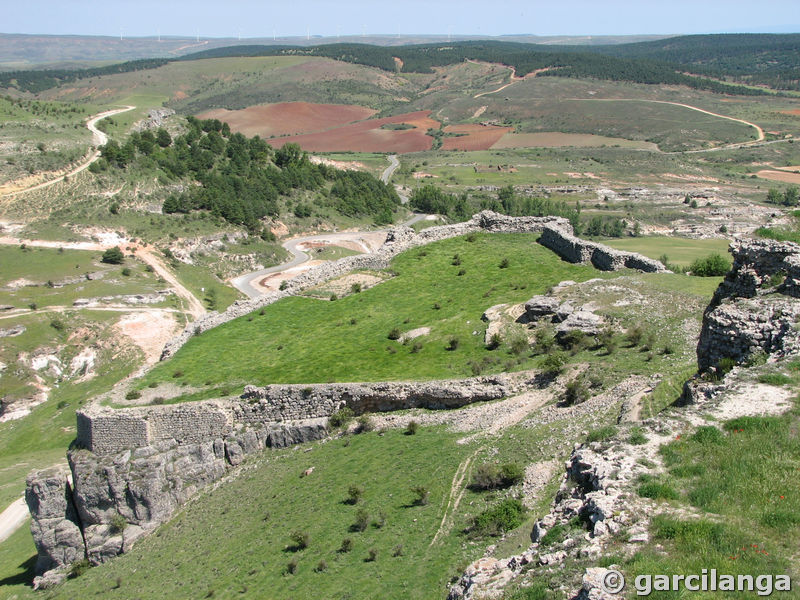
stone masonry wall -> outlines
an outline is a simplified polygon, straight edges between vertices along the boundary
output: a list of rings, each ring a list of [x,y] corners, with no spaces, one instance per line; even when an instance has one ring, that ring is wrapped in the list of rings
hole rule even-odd
[[[241,398],[234,400],[212,400],[182,404],[115,409],[93,406],[79,412],[77,438],[79,445],[96,453],[113,453],[129,448],[143,447],[164,441],[173,440],[180,444],[196,444],[226,436],[242,428],[258,428],[272,424],[327,417],[346,405],[357,414],[423,407],[431,409],[456,408],[475,402],[504,398],[520,389],[526,374],[502,374],[461,380],[297,385],[247,386]]]
[[[668,272],[661,262],[646,257],[637,253],[620,251],[601,244],[581,239],[562,229],[551,227],[545,227],[539,239],[539,243],[552,250],[568,262],[577,263],[584,263],[591,262],[596,268],[606,271],[612,271],[627,268],[635,269],[646,272]]]

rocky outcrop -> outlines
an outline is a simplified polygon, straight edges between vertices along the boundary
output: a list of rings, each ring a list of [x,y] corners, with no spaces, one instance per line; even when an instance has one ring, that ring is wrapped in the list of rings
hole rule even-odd
[[[525,316],[528,322],[537,322],[544,321],[557,324],[556,334],[560,339],[572,331],[578,330],[590,335],[595,335],[599,333],[605,324],[604,318],[594,313],[592,309],[587,305],[576,308],[568,301],[563,302],[554,296],[541,295],[533,297],[524,304]]]
[[[268,448],[280,448],[321,439],[328,435],[326,420],[318,419],[251,429],[200,443],[182,444],[173,439],[160,441],[151,445],[107,454],[97,454],[84,449],[72,449],[68,455],[70,471],[59,469],[34,472],[27,479],[26,500],[33,519],[31,528],[38,553],[37,574],[57,570],[40,582],[58,582],[58,569],[63,570],[76,561],[86,558],[93,564],[98,564],[126,551],[141,537],[166,521],[202,488],[218,480],[247,456]]]
[[[31,530],[38,552],[36,567],[37,574],[69,565],[85,557],[85,547],[82,533],[73,500],[71,484],[67,470],[61,466],[32,473],[27,479],[26,492],[26,501],[32,518]]]
[[[800,350],[800,333],[795,326],[800,316],[800,304],[796,300],[800,295],[800,246],[794,243],[765,240],[747,240],[732,243],[730,248],[733,258],[733,267],[718,288],[704,314],[701,332],[697,348],[698,366],[701,372],[717,368],[723,359],[742,362],[759,353],[774,355],[786,355]]]

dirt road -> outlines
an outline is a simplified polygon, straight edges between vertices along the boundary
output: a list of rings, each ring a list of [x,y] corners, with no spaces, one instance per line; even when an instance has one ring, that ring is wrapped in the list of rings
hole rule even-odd
[[[27,506],[23,498],[19,498],[6,508],[0,515],[0,543],[8,538],[27,521],[30,516]]]
[[[0,194],[0,197],[12,197],[24,193],[48,187],[62,181],[67,177],[71,177],[83,171],[100,158],[100,152],[99,148],[107,143],[108,139],[106,135],[95,126],[101,119],[132,110],[136,108],[135,106],[127,106],[123,108],[106,111],[93,116],[87,121],[86,125],[93,135],[93,146],[98,149],[94,151],[88,159],[79,166],[64,174],[49,181]]]

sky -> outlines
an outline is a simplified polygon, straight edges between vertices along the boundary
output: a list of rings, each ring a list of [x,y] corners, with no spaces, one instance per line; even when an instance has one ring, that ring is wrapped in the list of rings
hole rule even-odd
[[[554,35],[611,35],[749,32],[800,32],[800,7],[797,0],[671,0],[547,0],[398,0],[390,1],[368,0],[28,0],[23,1],[3,0],[0,16],[0,33],[107,35],[132,37],[162,35],[217,37],[327,36],[373,34],[454,34],[495,36],[513,34]]]

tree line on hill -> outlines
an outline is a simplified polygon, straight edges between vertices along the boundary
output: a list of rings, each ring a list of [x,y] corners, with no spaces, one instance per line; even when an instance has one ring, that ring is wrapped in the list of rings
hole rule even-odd
[[[604,79],[652,84],[684,85],[717,93],[760,95],[768,92],[735,84],[768,85],[780,90],[800,90],[800,34],[726,34],[686,36],[633,44],[561,46],[494,41],[470,41],[388,47],[353,43],[325,44],[314,46],[262,45],[243,45],[212,49],[174,59],[146,59],[87,69],[73,69],[16,71],[0,74],[0,88],[12,88],[34,93],[65,83],[96,76],[156,68],[169,62],[213,58],[294,55],[317,56],[375,67],[388,71],[431,73],[433,68],[474,60],[510,65],[521,76],[539,69],[549,69],[544,75]],[[722,83],[714,79],[729,79],[733,84]]]
[[[372,217],[377,224],[392,223],[394,210],[401,203],[392,186],[383,183],[370,174],[356,171],[343,171],[321,164],[313,164],[299,146],[290,143],[276,150],[257,136],[248,138],[239,133],[232,133],[228,125],[215,119],[203,120],[187,117],[188,131],[173,140],[166,130],[135,132],[122,145],[112,139],[101,149],[101,158],[89,168],[96,173],[111,168],[126,168],[135,162],[144,167],[157,167],[168,177],[175,179],[191,179],[199,184],[179,194],[173,194],[163,202],[164,213],[186,213],[196,210],[206,210],[232,223],[245,226],[252,231],[264,233],[259,219],[278,216],[283,208],[289,207],[303,191],[315,193],[316,202],[349,217]],[[294,208],[296,216],[311,216],[310,204],[298,199]]]
[[[576,235],[583,235],[591,237],[622,237],[627,234],[639,236],[639,229],[637,224],[629,231],[626,222],[619,218],[595,215],[588,219],[581,219],[581,207],[579,201],[572,205],[567,202],[518,194],[511,185],[499,189],[495,198],[490,198],[479,196],[470,196],[466,193],[454,194],[446,192],[431,184],[427,184],[414,190],[410,198],[409,206],[419,212],[444,215],[455,221],[467,220],[474,214],[483,210],[490,210],[511,216],[560,216],[569,220]]]

